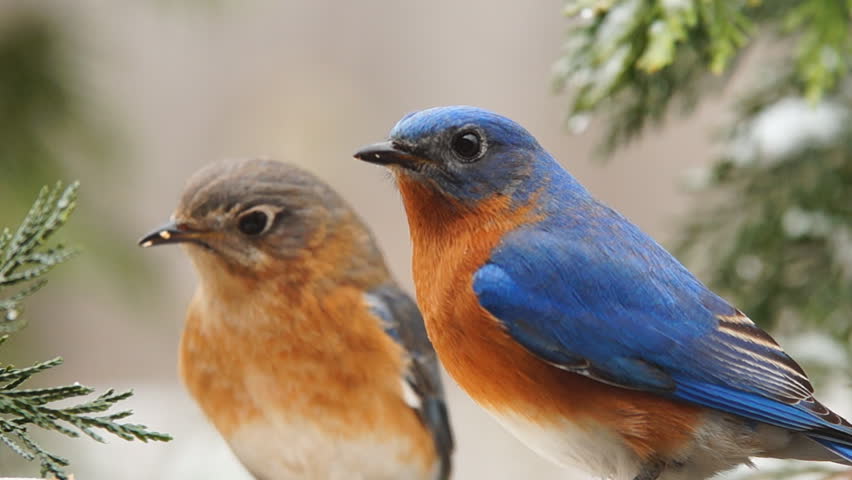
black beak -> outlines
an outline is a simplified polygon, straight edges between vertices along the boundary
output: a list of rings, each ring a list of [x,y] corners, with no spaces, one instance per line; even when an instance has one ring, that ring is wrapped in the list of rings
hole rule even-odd
[[[196,230],[192,230],[185,225],[174,222],[169,222],[146,235],[139,240],[138,244],[144,248],[166,244],[186,242],[194,242],[204,244],[197,237],[204,232]]]
[[[413,154],[410,150],[395,142],[389,141],[369,145],[358,150],[354,155],[355,158],[371,163],[382,165],[397,165],[407,168],[414,168],[419,164],[423,162],[423,159]]]

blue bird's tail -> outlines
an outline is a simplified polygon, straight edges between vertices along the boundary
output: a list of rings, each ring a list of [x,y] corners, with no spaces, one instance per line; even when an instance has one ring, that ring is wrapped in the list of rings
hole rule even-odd
[[[837,442],[820,438],[812,438],[833,453],[842,458],[848,464],[852,464],[852,445],[839,443]]]

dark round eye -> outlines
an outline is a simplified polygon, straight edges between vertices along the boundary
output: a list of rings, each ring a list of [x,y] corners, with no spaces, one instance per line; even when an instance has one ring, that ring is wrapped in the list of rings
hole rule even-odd
[[[266,230],[269,219],[268,215],[262,211],[252,211],[240,217],[238,223],[238,228],[243,234],[251,236],[257,235]]]
[[[482,151],[482,141],[480,136],[477,132],[469,131],[456,134],[451,141],[451,148],[462,160],[471,161],[478,159],[481,155]]]

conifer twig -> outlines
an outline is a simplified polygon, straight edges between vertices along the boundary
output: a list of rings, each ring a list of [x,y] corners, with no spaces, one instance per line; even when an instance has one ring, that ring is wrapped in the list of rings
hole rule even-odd
[[[168,441],[172,438],[167,434],[151,431],[142,425],[119,422],[133,413],[129,410],[107,413],[116,403],[131,397],[132,391],[117,393],[111,389],[91,401],[80,398],[94,393],[94,389],[78,384],[37,388],[22,388],[23,384],[35,375],[62,364],[63,360],[59,357],[22,368],[0,363],[0,443],[27,460],[39,462],[42,475],[62,480],[70,479],[63,469],[69,465],[69,460],[44,449],[29,436],[28,428],[32,426],[54,431],[73,438],[79,437],[81,433],[99,442],[105,441],[98,431],[106,432],[125,440],[156,441]],[[77,182],[64,188],[60,182],[53,188],[44,188],[19,227],[14,232],[7,228],[0,231],[0,332],[14,332],[22,327],[22,301],[46,284],[43,275],[75,254],[74,250],[61,246],[45,247],[46,240],[66,222],[76,203]],[[77,398],[79,402],[69,407],[53,407],[56,401]],[[0,346],[7,340],[8,334],[0,337]]]

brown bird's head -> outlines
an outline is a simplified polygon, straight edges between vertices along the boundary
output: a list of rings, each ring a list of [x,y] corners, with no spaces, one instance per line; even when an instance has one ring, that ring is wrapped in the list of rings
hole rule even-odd
[[[387,275],[382,259],[368,231],[350,208],[331,188],[311,174],[294,166],[267,159],[219,161],[203,168],[190,178],[170,222],[143,237],[139,242],[142,247],[176,243],[185,245],[202,277],[225,273],[266,278],[271,275],[296,281],[309,281],[304,276],[351,276],[365,282],[374,283],[373,277]]]

